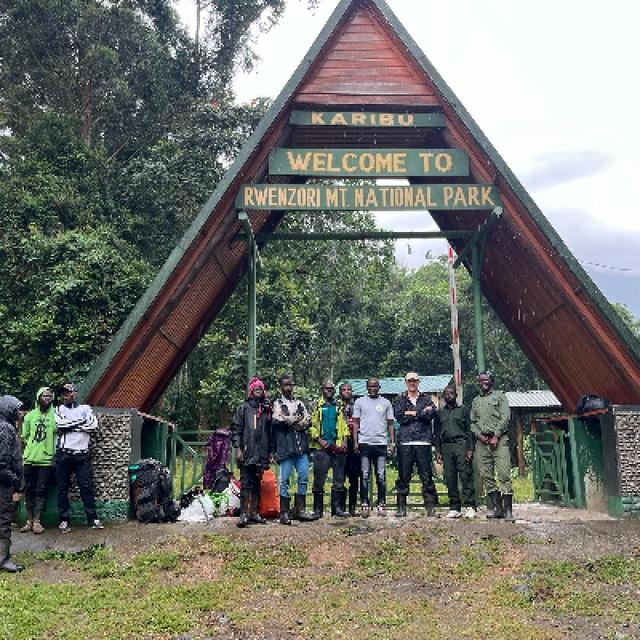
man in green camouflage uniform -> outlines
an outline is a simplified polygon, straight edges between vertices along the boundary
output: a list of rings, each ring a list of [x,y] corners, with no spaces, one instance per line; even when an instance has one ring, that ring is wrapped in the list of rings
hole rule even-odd
[[[470,413],[471,429],[476,438],[475,454],[478,464],[481,478],[487,493],[487,518],[504,518],[513,522],[512,509],[512,490],[510,474],[511,465],[508,432],[510,417],[510,410],[506,396],[503,391],[494,390],[494,375],[489,372],[480,372],[478,379],[480,394],[473,400]]]

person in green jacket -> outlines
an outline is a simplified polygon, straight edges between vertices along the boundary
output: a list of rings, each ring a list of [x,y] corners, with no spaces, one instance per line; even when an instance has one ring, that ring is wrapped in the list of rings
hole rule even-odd
[[[44,529],[41,523],[41,516],[44,511],[50,478],[52,474],[54,461],[56,429],[55,416],[53,405],[54,393],[50,387],[41,387],[36,393],[36,407],[25,415],[22,427],[22,438],[24,442],[23,465],[25,502],[27,511],[27,522],[19,531],[24,532],[32,531],[35,535],[43,533]]]
[[[480,394],[473,399],[470,413],[471,429],[476,438],[475,455],[477,459],[481,478],[487,493],[487,518],[504,518],[509,521],[513,521],[512,510],[512,488],[510,475],[511,465],[508,433],[510,418],[510,410],[506,394],[493,388],[495,383],[493,373],[484,370],[477,377]]]
[[[443,390],[444,407],[437,414],[435,420],[435,431],[436,461],[443,466],[449,501],[449,510],[447,518],[458,518],[462,516],[461,507],[464,503],[464,517],[471,519],[476,518],[476,509],[472,462],[475,437],[470,429],[469,412],[468,408],[457,404],[456,392],[453,387],[449,386]],[[462,499],[461,501],[458,485],[459,480],[462,487]]]

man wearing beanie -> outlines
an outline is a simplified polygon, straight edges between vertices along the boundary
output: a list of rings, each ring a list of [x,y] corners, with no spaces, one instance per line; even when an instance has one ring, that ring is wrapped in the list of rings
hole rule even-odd
[[[24,443],[23,468],[25,489],[24,490],[27,515],[27,523],[19,530],[24,533],[30,531],[36,534],[43,534],[44,528],[41,523],[41,516],[45,508],[49,483],[53,468],[55,449],[56,426],[53,405],[54,394],[50,387],[41,387],[36,393],[36,407],[25,415],[22,427],[22,436]]]
[[[247,400],[239,407],[233,419],[231,431],[231,441],[236,450],[236,458],[240,471],[241,499],[241,513],[237,526],[243,528],[252,523],[265,524],[266,520],[259,515],[260,488],[263,470],[269,466],[270,448],[271,411],[264,384],[259,378],[255,377],[249,383]]]

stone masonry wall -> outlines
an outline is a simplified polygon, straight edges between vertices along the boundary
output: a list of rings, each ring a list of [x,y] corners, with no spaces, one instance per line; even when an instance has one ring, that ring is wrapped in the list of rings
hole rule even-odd
[[[95,498],[99,516],[105,521],[126,519],[128,515],[130,495],[128,469],[130,461],[132,439],[131,435],[133,411],[114,412],[93,408],[99,424],[98,434],[92,435],[90,447],[92,462]],[[74,480],[70,494],[72,502],[72,520],[82,520],[84,516],[77,487]]]
[[[640,516],[640,406],[613,406],[613,412],[615,419],[615,425],[619,463],[620,486],[623,511],[634,516]]]

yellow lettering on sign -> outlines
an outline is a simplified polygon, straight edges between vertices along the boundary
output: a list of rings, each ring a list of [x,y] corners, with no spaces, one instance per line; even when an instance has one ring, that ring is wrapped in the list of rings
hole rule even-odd
[[[290,168],[294,171],[307,171],[309,164],[313,154],[309,152],[305,153],[304,155],[299,153],[294,153],[288,150],[287,154],[287,158]]]
[[[457,187],[455,191],[454,200],[454,206],[457,207],[460,205],[463,207],[467,207],[467,202],[465,196],[465,190],[461,187]]]
[[[366,123],[366,114],[362,113],[352,113],[351,116],[351,124],[355,126],[364,126]]]
[[[314,125],[323,125],[325,124],[324,117],[324,113],[320,112],[312,112],[311,117],[311,124]]]
[[[278,205],[278,189],[274,187],[270,187],[272,188],[269,188],[268,196],[269,206],[274,207]]]
[[[364,153],[360,158],[360,167],[361,171],[365,173],[369,173],[375,169],[375,165],[376,163],[375,159],[375,155],[371,153]]]
[[[250,206],[254,205],[254,201],[253,194],[255,190],[255,188],[249,187],[245,187],[244,192],[244,206]]]
[[[447,186],[443,187],[443,195],[445,207],[446,207],[450,204],[449,203],[453,197],[454,193],[454,191],[453,187],[452,187]]]
[[[481,186],[482,198],[482,204],[485,205],[487,204],[495,207],[495,203],[491,197],[491,186]]]
[[[343,113],[339,112],[335,114],[331,120],[330,124],[333,125],[347,125],[347,121]]]
[[[422,159],[423,163],[423,169],[424,173],[429,173],[431,170],[431,161],[435,155],[432,153],[422,153],[418,154],[421,159]]]
[[[397,154],[390,153],[386,154],[377,153],[376,156],[376,173],[388,173],[393,172],[394,160],[393,156]]]
[[[416,196],[414,201],[416,207],[426,208],[426,200],[424,190],[420,189],[416,191]]]
[[[347,206],[347,188],[345,187],[339,187],[341,208],[342,206],[343,208]]]
[[[381,126],[392,126],[394,123],[394,118],[393,114],[387,114],[383,113],[379,115],[379,122]]]
[[[364,189],[361,187],[356,187],[354,193],[354,206],[359,209],[364,208]]]
[[[352,173],[357,170],[357,162],[358,158],[356,154],[351,152],[347,152],[343,157],[342,163],[344,172]]]
[[[478,187],[474,186],[470,186],[469,188],[468,201],[470,206],[475,206],[479,207],[480,205],[479,195],[479,191]]]
[[[255,195],[255,204],[259,206],[265,206],[267,202],[267,192],[264,190],[260,190],[256,188],[253,191]]]
[[[412,114],[399,114],[398,119],[398,124],[402,126],[412,126],[414,122],[414,115]]]
[[[435,155],[435,165],[437,170],[441,173],[447,173],[452,170],[453,164],[453,160],[451,155],[447,153],[440,153]]]
[[[377,196],[375,190],[371,189],[368,193],[366,198],[365,207],[373,207],[377,208],[378,207],[378,203]]]
[[[437,203],[432,200],[432,195],[430,186],[425,187],[426,202],[426,206],[427,208],[432,207],[436,207]]]
[[[326,201],[326,206],[329,208],[338,206],[338,188],[327,188],[325,197]]]

